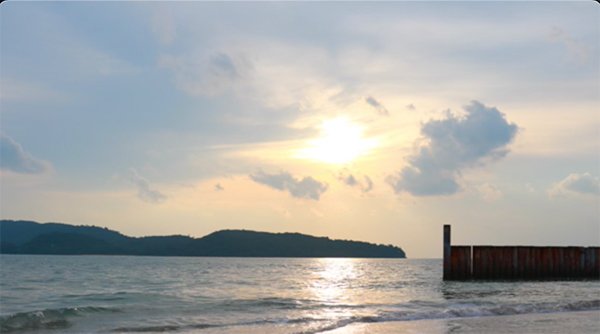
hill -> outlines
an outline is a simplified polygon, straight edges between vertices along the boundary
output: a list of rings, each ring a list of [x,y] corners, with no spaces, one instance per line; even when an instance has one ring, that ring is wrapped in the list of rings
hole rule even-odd
[[[119,255],[189,256],[257,257],[355,257],[378,258],[405,258],[405,253],[401,248],[390,245],[380,245],[364,242],[345,240],[335,240],[324,237],[317,237],[296,233],[272,233],[243,230],[224,230],[215,232],[201,238],[193,238],[179,235],[144,237],[130,237],[109,229],[93,226],[78,226],[55,223],[40,223],[29,221],[0,220],[0,253],[11,254],[47,254],[80,255],[84,254]]]

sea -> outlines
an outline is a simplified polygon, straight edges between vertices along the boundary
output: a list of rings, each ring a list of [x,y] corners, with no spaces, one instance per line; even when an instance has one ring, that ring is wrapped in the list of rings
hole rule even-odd
[[[103,256],[0,255],[0,333],[155,333],[319,333],[341,329],[363,323],[408,322],[430,319],[447,319],[561,312],[600,311],[600,281],[502,281],[452,282],[442,281],[442,261],[437,259],[282,258],[157,257]]]

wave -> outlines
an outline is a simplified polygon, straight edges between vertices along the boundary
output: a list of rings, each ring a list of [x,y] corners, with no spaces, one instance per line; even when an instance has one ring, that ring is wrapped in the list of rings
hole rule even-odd
[[[388,304],[342,304],[334,302],[324,302],[319,300],[311,299],[279,298],[281,297],[267,297],[269,298],[245,299],[240,299],[222,300],[210,302],[205,302],[205,306],[217,310],[249,310],[257,308],[263,308],[281,310],[300,310],[304,311],[311,310],[311,311],[318,310],[325,308],[350,309],[360,309],[376,307],[383,307]]]
[[[251,307],[271,307],[281,309],[294,309],[303,308],[310,305],[314,305],[314,301],[306,299],[280,298],[274,297],[269,298],[247,299],[239,299],[229,300],[223,303],[223,306],[240,307],[245,309]]]
[[[586,311],[600,310],[600,300],[590,300],[588,301],[582,301],[563,303],[540,303],[524,304],[502,305],[492,305],[488,304],[480,305],[464,303],[451,305],[443,309],[427,311],[387,311],[377,315],[369,316],[359,315],[337,320],[321,327],[305,331],[298,332],[295,334],[314,334],[332,330],[350,325],[354,323],[369,323],[399,321],[430,320],[441,319],[495,316],[517,315],[524,314],[533,314]]]
[[[129,332],[171,332],[191,330],[213,329],[219,327],[233,327],[269,325],[297,325],[310,324],[310,329],[302,330],[294,334],[316,334],[344,327],[356,323],[372,323],[396,321],[405,321],[475,317],[540,313],[566,312],[579,311],[600,310],[600,300],[590,300],[559,304],[551,303],[500,305],[492,305],[488,303],[481,305],[470,304],[466,303],[449,305],[445,308],[425,310],[395,310],[380,311],[375,314],[365,314],[333,319],[325,317],[310,317],[267,319],[245,322],[214,324],[202,323],[183,325],[166,325],[131,327],[124,327],[113,329],[112,332],[124,333]]]
[[[95,313],[112,313],[121,312],[121,310],[113,308],[90,306],[84,307],[60,308],[16,313],[0,317],[0,333],[5,333],[28,330],[57,329],[64,329],[69,328],[72,324],[69,320],[69,318]]]
[[[150,332],[172,332],[184,330],[195,329],[203,329],[219,327],[223,327],[223,325],[203,324],[194,324],[190,325],[180,325],[182,326],[174,325],[161,325],[151,326],[129,327],[122,327],[111,330],[111,332],[122,333]]]
[[[553,303],[549,302],[541,303],[496,304],[468,302],[445,305],[428,302],[421,303],[420,307],[411,307],[411,305],[420,304],[416,301],[406,304],[389,305],[385,307],[365,307],[365,309],[357,309],[358,305],[340,305],[320,304],[320,309],[325,310],[333,308],[342,309],[351,308],[354,315],[336,318],[332,318],[325,315],[320,316],[318,311],[309,317],[260,319],[255,321],[224,323],[197,323],[177,325],[169,324],[163,324],[114,328],[112,332],[126,333],[147,332],[171,332],[191,330],[200,332],[220,327],[234,327],[270,325],[292,325],[306,328],[296,334],[315,334],[347,326],[356,323],[376,323],[380,322],[459,318],[544,313],[600,310],[600,299],[580,301]],[[73,318],[92,314],[125,312],[118,308],[114,308],[91,306],[79,307],[48,309],[36,311],[17,313],[0,317],[0,333],[7,333],[31,330],[57,330],[66,329],[72,326]],[[253,300],[242,300],[242,307],[264,306],[282,308],[317,307],[315,301],[280,298],[265,298]],[[231,303],[240,303],[237,299]]]

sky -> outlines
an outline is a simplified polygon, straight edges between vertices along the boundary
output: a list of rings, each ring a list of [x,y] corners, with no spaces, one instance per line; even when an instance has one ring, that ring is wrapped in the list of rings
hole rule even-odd
[[[0,218],[104,226],[132,236],[184,234],[199,237],[221,229],[245,229],[276,232],[295,232],[401,246],[411,258],[442,257],[442,224],[453,225],[453,244],[536,245],[598,245],[600,241],[600,6],[593,1],[559,2],[343,2],[314,3],[280,2],[8,2],[0,5]]]

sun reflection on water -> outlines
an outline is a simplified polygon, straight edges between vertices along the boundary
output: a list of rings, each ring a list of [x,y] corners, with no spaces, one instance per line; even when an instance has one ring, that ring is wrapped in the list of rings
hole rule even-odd
[[[353,282],[357,277],[357,271],[355,267],[355,260],[346,258],[327,258],[318,260],[318,269],[314,274],[314,278],[310,284],[310,290],[315,298],[323,302],[333,304],[350,301],[351,297],[349,290]]]
[[[307,289],[305,292],[307,297],[321,305],[317,311],[309,311],[306,315],[315,319],[327,319],[334,322],[340,319],[346,319],[357,316],[362,316],[359,306],[361,302],[360,297],[355,295],[352,288],[356,286],[361,276],[356,265],[356,259],[340,258],[323,258],[316,261],[314,270],[311,276],[311,280],[307,284]]]

